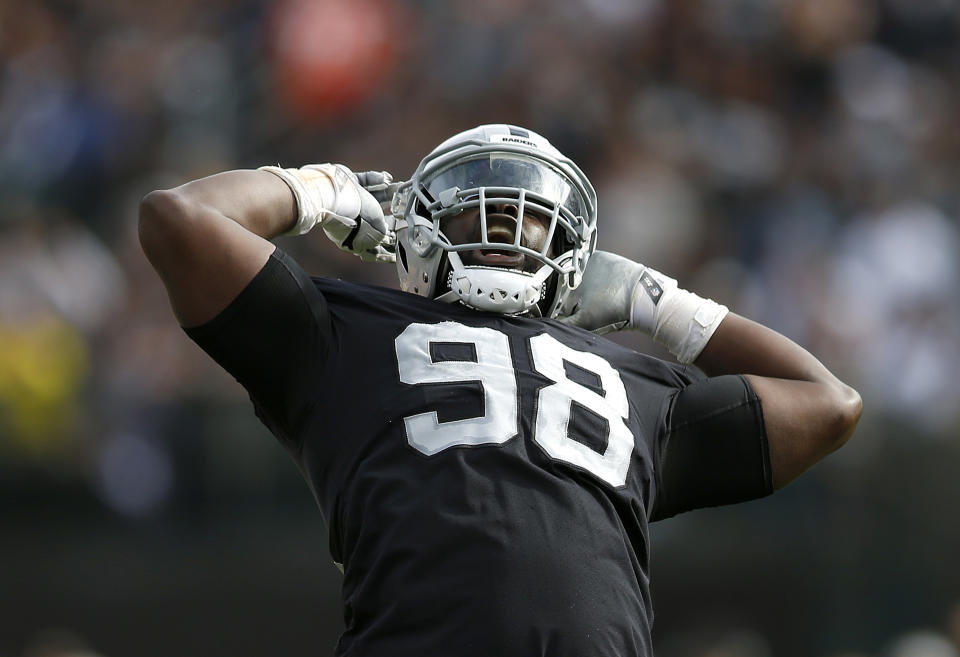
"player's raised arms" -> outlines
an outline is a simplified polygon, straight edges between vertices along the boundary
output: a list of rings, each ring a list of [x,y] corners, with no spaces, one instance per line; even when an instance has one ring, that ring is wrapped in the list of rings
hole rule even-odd
[[[248,390],[258,416],[296,460],[328,524],[331,556],[343,569],[345,630],[334,652],[340,657],[490,657],[651,656],[648,523],[683,511],[758,498],[785,484],[848,438],[860,416],[860,398],[808,352],[783,336],[679,287],[667,276],[617,255],[596,250],[597,197],[587,176],[543,137],[518,126],[491,123],[455,135],[432,150],[396,192],[386,218],[379,204],[391,178],[383,172],[355,174],[341,164],[226,172],[145,196],[140,209],[142,246],[167,287],[175,313],[189,336]],[[396,262],[401,291],[311,276],[268,240],[282,234],[301,234],[319,224],[334,244],[369,261]],[[597,335],[623,329],[642,330],[666,346],[679,363],[642,355]]]

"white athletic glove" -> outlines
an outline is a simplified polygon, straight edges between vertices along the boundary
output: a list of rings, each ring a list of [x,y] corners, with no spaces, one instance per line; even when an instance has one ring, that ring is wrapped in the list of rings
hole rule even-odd
[[[399,182],[394,182],[392,174],[385,171],[368,171],[366,172],[359,172],[355,174],[360,185],[378,201],[385,215],[390,215],[395,193],[402,184]]]
[[[681,363],[689,363],[695,360],[728,312],[725,306],[678,287],[677,281],[655,270],[615,254],[597,250],[589,260],[580,285],[569,296],[561,312],[560,321],[601,334],[626,328],[642,331],[665,346]]]
[[[379,262],[395,262],[395,237],[392,214],[385,217],[380,201],[364,187],[368,184],[374,187],[387,187],[393,178],[386,172],[366,172],[355,174],[342,164],[308,164],[298,169],[267,166],[259,167],[276,175],[286,182],[296,197],[298,209],[297,223],[286,235],[301,235],[307,233],[319,223],[329,239],[342,249],[357,255],[364,261]]]
[[[602,334],[627,328],[630,323],[634,289],[645,268],[644,266],[612,253],[598,250],[593,253],[589,259],[580,285],[570,293],[561,311],[560,321],[598,334]]]

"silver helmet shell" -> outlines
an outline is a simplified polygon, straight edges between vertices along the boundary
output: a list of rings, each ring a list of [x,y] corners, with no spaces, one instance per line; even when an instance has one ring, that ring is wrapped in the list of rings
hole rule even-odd
[[[398,272],[402,289],[419,295],[464,304],[475,309],[511,315],[526,314],[556,317],[569,293],[578,286],[596,243],[596,191],[582,171],[538,133],[507,124],[487,124],[459,133],[442,143],[422,160],[410,180],[397,191],[392,208],[396,221]],[[521,243],[522,225],[517,225],[513,244],[489,240],[486,225],[486,208],[501,204],[515,206],[519,223],[530,213],[549,219],[547,238],[541,250],[532,249]],[[487,249],[520,253],[539,266],[533,271],[462,263],[460,252]],[[472,208],[479,208],[479,241],[454,244],[441,231],[441,220]]]

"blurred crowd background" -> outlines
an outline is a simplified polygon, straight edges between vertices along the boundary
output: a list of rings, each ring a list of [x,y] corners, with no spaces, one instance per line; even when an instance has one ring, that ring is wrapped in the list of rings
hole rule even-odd
[[[329,562],[322,520],[291,461],[254,418],[244,393],[182,334],[136,241],[137,202],[145,193],[225,169],[329,161],[408,176],[425,153],[452,133],[486,122],[518,122],[547,136],[586,171],[600,192],[599,246],[642,261],[797,340],[863,393],[866,413],[851,443],[779,495],[749,505],[690,513],[653,528],[655,639],[660,657],[956,657],[960,652],[960,279],[960,113],[960,2],[954,0],[182,0],[115,2],[106,0],[1,0],[0,22],[0,657],[272,656],[330,654],[341,624],[337,573]],[[395,286],[395,270],[343,256],[320,236],[281,242],[314,273]],[[641,336],[616,337],[644,352],[663,354]]]

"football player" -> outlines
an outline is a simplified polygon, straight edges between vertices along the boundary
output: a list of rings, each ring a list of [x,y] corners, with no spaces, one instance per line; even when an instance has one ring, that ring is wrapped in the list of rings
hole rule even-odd
[[[586,175],[538,134],[513,125],[485,125],[454,136],[433,150],[404,184],[381,172],[354,173],[339,164],[229,171],[145,196],[140,207],[140,237],[144,250],[166,285],[174,312],[187,334],[248,390],[257,415],[297,461],[328,525],[332,558],[342,568],[345,627],[335,654],[368,657],[422,655],[557,657],[650,655],[649,523],[694,508],[751,500],[783,486],[849,438],[860,415],[861,398],[806,351],[783,336],[682,288],[666,274],[596,248],[597,198]],[[397,262],[401,291],[311,276],[269,240],[283,234],[304,234],[318,225],[335,244],[368,260]],[[599,336],[609,330],[642,330],[669,348],[677,363],[644,356]]]

